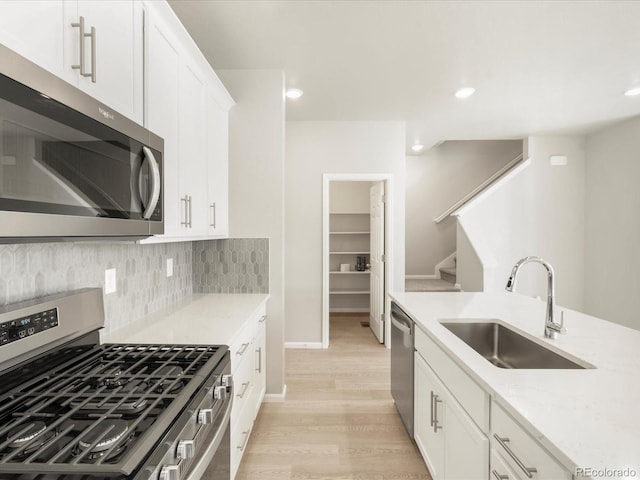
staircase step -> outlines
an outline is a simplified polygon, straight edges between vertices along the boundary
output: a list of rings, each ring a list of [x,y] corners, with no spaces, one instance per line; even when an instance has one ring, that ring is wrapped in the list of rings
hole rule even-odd
[[[411,291],[416,292],[458,292],[459,290],[454,284],[441,279],[405,279],[405,291],[409,292]]]
[[[445,267],[439,269],[441,275],[441,279],[451,283],[454,284],[456,283],[456,267]]]

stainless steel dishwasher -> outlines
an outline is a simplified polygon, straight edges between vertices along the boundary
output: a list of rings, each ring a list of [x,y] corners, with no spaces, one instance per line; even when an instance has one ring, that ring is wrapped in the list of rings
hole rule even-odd
[[[391,307],[391,392],[397,409],[409,435],[413,439],[414,404],[414,321],[393,301]]]

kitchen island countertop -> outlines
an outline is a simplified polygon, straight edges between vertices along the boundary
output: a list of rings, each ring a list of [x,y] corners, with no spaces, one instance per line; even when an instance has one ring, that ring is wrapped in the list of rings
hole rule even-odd
[[[575,311],[562,308],[568,333],[554,340],[544,338],[545,302],[515,293],[437,293],[403,292],[390,295],[440,347],[472,378],[515,418],[577,478],[576,468],[593,469],[594,478],[625,478],[620,472],[626,470],[632,479],[640,477],[640,332]],[[509,370],[495,367],[439,323],[445,319],[498,319],[533,338],[536,342],[593,365],[595,369],[575,370]]]
[[[269,294],[193,294],[173,305],[125,327],[109,332],[101,332],[101,342],[128,343],[193,344],[218,344],[231,345],[243,326],[269,298]]]

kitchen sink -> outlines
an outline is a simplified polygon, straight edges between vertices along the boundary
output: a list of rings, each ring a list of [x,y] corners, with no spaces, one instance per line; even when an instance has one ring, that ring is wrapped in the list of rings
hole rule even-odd
[[[491,322],[441,321],[441,324],[495,366],[507,369],[578,369],[595,368],[584,362],[580,364],[565,357],[539,344],[499,323]]]

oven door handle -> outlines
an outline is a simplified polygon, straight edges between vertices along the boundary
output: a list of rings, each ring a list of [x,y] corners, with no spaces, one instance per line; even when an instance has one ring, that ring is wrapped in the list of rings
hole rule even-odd
[[[143,152],[145,157],[149,163],[151,170],[151,192],[149,196],[148,202],[143,214],[143,219],[149,219],[152,215],[158,203],[160,196],[161,181],[160,176],[159,166],[152,151],[147,147],[143,145]]]
[[[226,404],[223,416],[214,437],[204,452],[196,465],[194,465],[185,480],[199,480],[202,476],[213,458],[221,443],[229,425],[233,401],[233,391],[232,393],[226,397],[225,402]]]

